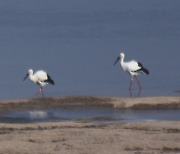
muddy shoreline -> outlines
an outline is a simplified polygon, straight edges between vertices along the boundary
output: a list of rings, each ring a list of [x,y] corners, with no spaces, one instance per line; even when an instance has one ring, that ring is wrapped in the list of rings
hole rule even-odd
[[[68,97],[51,98],[39,99],[19,100],[10,100],[0,101],[0,111],[15,110],[38,110],[59,109],[71,109],[78,108],[76,109],[87,108],[110,108],[131,109],[180,109],[180,97],[155,97],[135,98],[131,98],[111,97],[98,97],[78,96],[66,96]]]
[[[102,154],[107,154],[111,153],[116,154],[149,154],[153,153],[156,154],[169,153],[173,154],[180,153],[180,121],[173,122],[167,121],[124,123],[103,123],[99,124],[89,123],[88,119],[81,122],[49,122],[29,124],[10,124],[0,123],[0,153],[4,154],[8,153],[15,154],[15,153],[22,154],[41,154],[39,153],[48,154],[95,154],[93,153]],[[61,109],[65,108],[69,109],[76,108],[82,109],[83,108],[112,108],[135,109],[168,109],[172,108],[176,109],[180,109],[180,97],[158,97],[136,98],[99,97],[62,97],[58,98],[35,99],[29,100],[18,100],[0,101],[0,111],[23,110],[36,110]]]

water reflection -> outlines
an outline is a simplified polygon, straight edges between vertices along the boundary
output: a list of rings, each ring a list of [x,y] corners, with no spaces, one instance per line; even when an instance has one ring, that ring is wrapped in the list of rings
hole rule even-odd
[[[46,111],[30,111],[28,112],[29,114],[30,119],[44,119],[48,118],[48,112]]]

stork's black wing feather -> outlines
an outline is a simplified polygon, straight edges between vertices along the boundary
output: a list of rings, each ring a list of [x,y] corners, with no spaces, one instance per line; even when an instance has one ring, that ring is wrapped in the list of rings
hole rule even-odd
[[[148,75],[149,73],[149,71],[145,68],[143,66],[140,62],[137,62],[139,67],[141,68],[135,72],[141,71]]]
[[[47,77],[48,77],[46,81],[44,82],[47,82],[53,85],[56,84],[54,82],[48,74],[47,73]]]

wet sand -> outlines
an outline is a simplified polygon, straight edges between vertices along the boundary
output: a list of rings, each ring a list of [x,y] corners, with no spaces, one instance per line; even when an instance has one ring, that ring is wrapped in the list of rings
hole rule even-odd
[[[155,97],[135,98],[131,98],[111,97],[98,97],[78,96],[66,96],[68,97],[52,98],[39,99],[19,100],[10,100],[0,101],[0,111],[13,110],[38,110],[36,109],[46,110],[50,109],[77,108],[81,109],[82,108],[111,108],[132,109],[179,109],[180,107],[180,97]]]
[[[115,154],[149,154],[180,153],[180,122],[170,122],[166,121],[156,122],[151,121],[151,122],[109,124],[97,124],[82,122],[66,122],[46,123],[24,124],[0,124],[0,154],[12,154],[16,153],[21,154],[73,154]],[[133,108],[138,109],[145,109],[156,108],[160,109],[167,108],[180,108],[180,97],[160,97],[138,98],[106,98],[84,97],[63,97],[61,98],[54,98],[30,100],[1,101],[0,106],[0,111],[11,110],[24,110],[66,108],[105,108],[109,107],[118,108],[125,108],[129,109]]]

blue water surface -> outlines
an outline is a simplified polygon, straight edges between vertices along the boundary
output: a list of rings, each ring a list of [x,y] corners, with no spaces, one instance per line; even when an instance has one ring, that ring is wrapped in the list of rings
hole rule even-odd
[[[0,99],[16,99],[31,98],[38,89],[38,87],[27,81],[22,81],[29,68],[33,68],[35,70],[42,69],[46,70],[55,82],[55,86],[50,86],[45,89],[45,95],[49,97],[77,95],[98,96],[118,96],[129,97],[129,93],[128,89],[130,77],[121,70],[119,65],[112,66],[119,53],[122,49],[126,55],[126,60],[136,59],[142,63],[150,72],[150,76],[141,76],[140,80],[143,88],[140,96],[179,96],[180,94],[174,91],[179,91],[180,87],[180,73],[179,69],[180,47],[180,0],[150,0],[72,0],[28,0],[24,1],[20,0],[0,0],[0,95]],[[138,86],[135,83],[133,93],[136,96]]]

